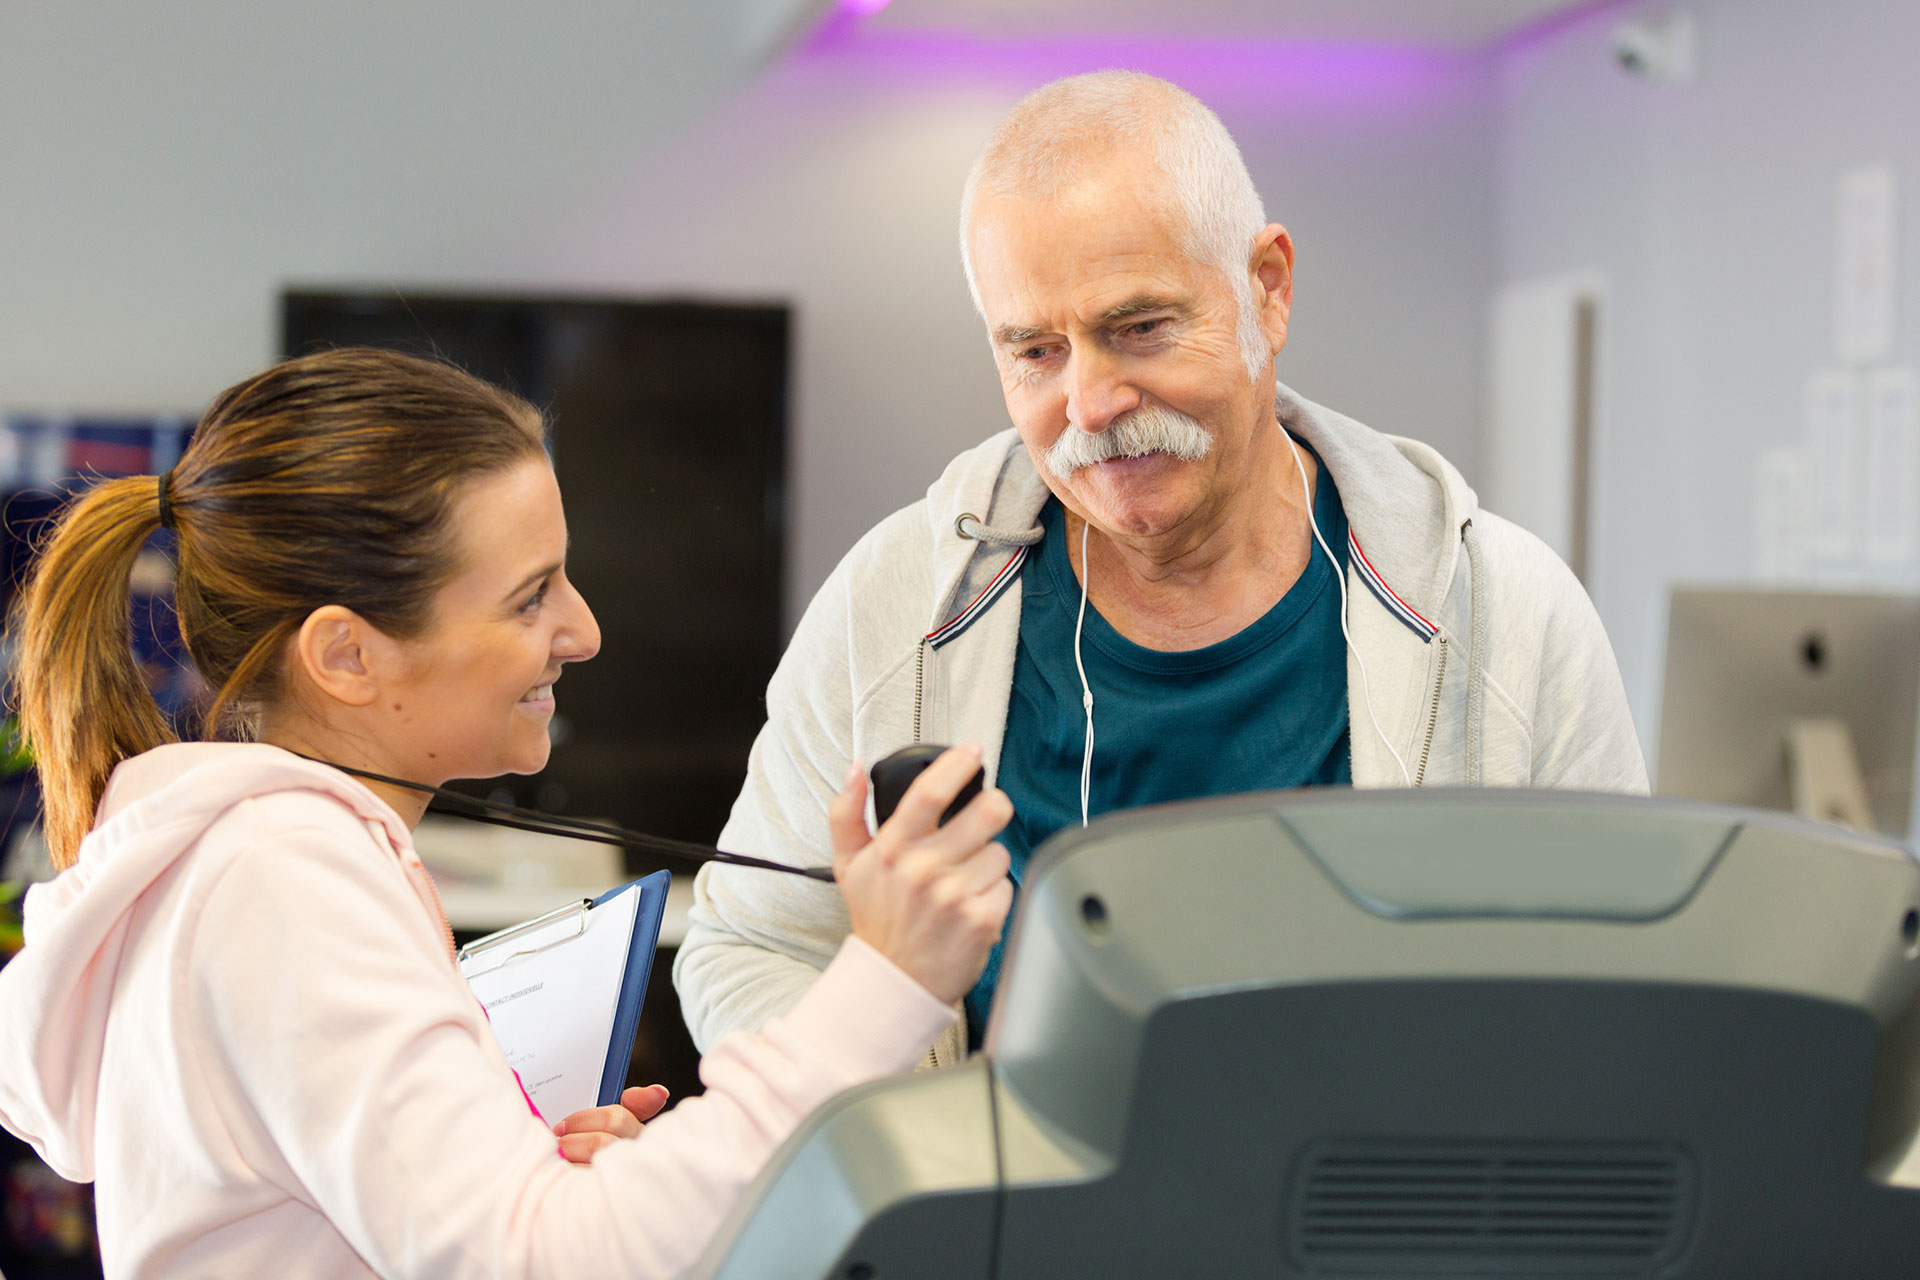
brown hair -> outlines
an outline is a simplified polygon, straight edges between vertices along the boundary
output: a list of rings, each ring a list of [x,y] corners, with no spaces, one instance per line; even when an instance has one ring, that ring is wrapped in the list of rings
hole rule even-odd
[[[178,550],[175,599],[183,639],[196,668],[218,692],[201,728],[205,738],[250,737],[259,710],[282,697],[284,648],[313,609],[342,604],[396,639],[414,637],[428,624],[434,593],[458,568],[447,525],[454,497],[463,484],[542,453],[545,424],[531,405],[447,364],[377,350],[340,349],[284,362],[223,392],[202,417],[191,444],[166,482]],[[176,738],[138,670],[131,644],[129,576],[136,556],[161,523],[160,480],[137,476],[100,483],[73,502],[47,536],[11,624],[16,646],[13,698],[39,766],[49,848],[56,866],[68,866],[92,820],[110,773],[123,760]]]

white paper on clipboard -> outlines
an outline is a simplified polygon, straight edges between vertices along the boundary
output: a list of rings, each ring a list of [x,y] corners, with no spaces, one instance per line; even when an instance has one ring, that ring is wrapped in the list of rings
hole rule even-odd
[[[470,946],[461,952],[460,967],[471,989],[486,1009],[497,1040],[540,1114],[551,1122],[596,1104],[621,993],[641,893],[623,891],[594,908],[580,902]]]

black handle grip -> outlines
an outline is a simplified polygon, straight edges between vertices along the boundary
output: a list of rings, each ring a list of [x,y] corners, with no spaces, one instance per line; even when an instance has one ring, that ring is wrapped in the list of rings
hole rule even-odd
[[[878,823],[887,822],[912,783],[947,748],[931,744],[915,744],[892,753],[873,765],[871,771],[875,812]],[[941,816],[939,825],[945,825],[984,789],[984,769],[978,769]]]

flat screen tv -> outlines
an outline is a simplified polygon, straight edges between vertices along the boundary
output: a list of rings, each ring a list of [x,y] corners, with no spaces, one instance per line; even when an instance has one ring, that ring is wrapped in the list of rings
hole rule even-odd
[[[787,494],[790,313],[785,306],[505,295],[400,293],[390,288],[364,291],[288,290],[282,297],[282,350],[289,355],[359,344],[439,356],[526,398],[550,416],[551,448],[570,527],[569,573],[596,613],[604,636],[600,657],[569,667],[559,686],[554,751],[544,773],[477,786],[550,811],[607,818],[660,835],[709,842],[716,837],[744,775],[749,747],[764,718],[764,690],[785,641],[782,594]]]

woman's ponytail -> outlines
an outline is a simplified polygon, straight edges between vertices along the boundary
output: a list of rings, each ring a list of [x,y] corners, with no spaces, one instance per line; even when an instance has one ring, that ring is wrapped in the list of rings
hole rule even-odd
[[[92,821],[109,776],[121,761],[177,738],[144,679],[132,645],[130,574],[143,546],[161,522],[158,481],[152,476],[104,481],[74,500],[39,550],[36,568],[16,607],[11,629],[14,642],[13,699],[23,730],[34,751],[44,800],[44,830],[54,866],[69,866]]]
[[[182,644],[213,698],[197,730],[214,740],[251,739],[264,715],[301,691],[287,681],[286,644],[316,608],[342,605],[394,640],[410,640],[428,627],[437,591],[460,567],[450,517],[455,497],[469,480],[544,456],[544,419],[532,406],[449,365],[387,351],[345,348],[287,360],[217,396],[167,479],[141,477],[103,482],[74,501],[40,549],[38,565],[14,613],[13,697],[41,776],[49,850],[57,867],[72,863],[114,768],[122,761],[177,739],[142,677],[132,646],[130,573],[145,541],[167,518],[180,546],[173,598]]]

